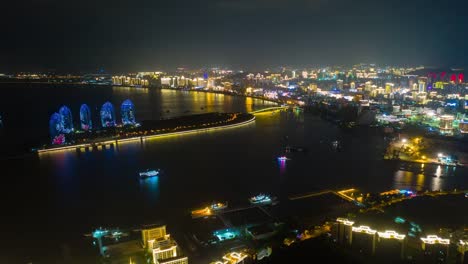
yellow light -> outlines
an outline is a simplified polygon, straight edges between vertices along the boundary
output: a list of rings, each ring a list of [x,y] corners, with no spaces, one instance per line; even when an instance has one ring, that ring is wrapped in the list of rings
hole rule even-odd
[[[372,229],[368,226],[360,226],[358,227],[352,227],[352,231],[355,232],[364,233],[368,234],[373,235],[377,233],[377,231]]]
[[[450,244],[450,239],[445,239],[441,238],[436,235],[429,235],[425,238],[421,238],[422,241],[427,244],[443,244],[447,245]]]
[[[354,222],[349,220],[345,218],[337,218],[337,220],[335,221],[345,224],[343,225],[351,226],[355,223]]]
[[[402,234],[398,234],[396,231],[390,230],[388,230],[384,232],[378,232],[379,237],[384,238],[390,239],[394,239],[403,240],[405,237],[406,236]]]

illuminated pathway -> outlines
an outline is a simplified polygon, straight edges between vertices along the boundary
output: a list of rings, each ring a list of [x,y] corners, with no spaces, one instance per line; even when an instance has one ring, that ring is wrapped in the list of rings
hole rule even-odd
[[[37,150],[38,154],[53,152],[65,151],[74,150],[80,150],[93,149],[94,147],[101,148],[108,146],[117,145],[120,143],[129,142],[136,142],[151,139],[169,137],[200,133],[241,127],[244,126],[249,125],[255,122],[255,116],[253,116],[248,120],[243,122],[232,124],[211,127],[194,129],[182,131],[159,134],[144,136],[139,136],[130,138],[110,140],[105,141],[101,142],[97,142],[93,144],[80,144],[54,148],[46,149],[41,149]]]

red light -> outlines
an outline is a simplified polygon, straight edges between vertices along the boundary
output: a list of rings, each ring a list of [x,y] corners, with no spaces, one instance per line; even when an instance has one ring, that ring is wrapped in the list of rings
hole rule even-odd
[[[442,72],[440,75],[442,80],[446,75],[446,72]]]
[[[457,78],[456,74],[452,74],[450,79],[451,81],[452,82],[456,82]]]
[[[464,74],[462,73],[461,72],[458,76],[459,83],[463,83],[464,81]]]

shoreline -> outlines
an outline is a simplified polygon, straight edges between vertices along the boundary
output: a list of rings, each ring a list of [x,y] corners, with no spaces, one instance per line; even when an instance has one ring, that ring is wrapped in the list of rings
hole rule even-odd
[[[225,129],[235,128],[245,126],[254,123],[256,119],[254,115],[251,115],[250,119],[237,123],[215,126],[204,128],[199,128],[181,131],[175,132],[169,132],[151,135],[143,136],[138,136],[118,139],[97,141],[92,143],[76,144],[60,147],[56,147],[41,149],[36,149],[32,151],[38,154],[61,151],[74,150],[85,148],[84,149],[104,147],[110,145],[110,146],[117,145],[120,143],[123,143],[135,141],[141,141],[145,140],[171,136],[185,135],[190,134],[200,133]]]
[[[220,94],[232,96],[233,96],[256,99],[279,104],[285,103],[280,100],[274,100],[256,96],[246,95],[233,93],[220,91],[208,90],[198,89],[200,90],[192,89],[184,89],[165,87],[154,87],[154,88],[164,90],[172,90],[184,92],[200,92],[207,93]],[[116,86],[112,85],[112,87],[126,87],[124,86]],[[142,87],[145,88],[151,88],[153,87]]]
[[[50,85],[63,85],[80,86],[84,87],[88,86],[91,87],[95,86],[100,87],[109,87],[111,88],[116,87],[136,89],[152,89],[181,91],[192,92],[198,92],[218,94],[248,98],[256,99],[270,102],[280,104],[285,103],[280,100],[274,100],[266,98],[256,96],[246,95],[228,92],[210,90],[196,89],[185,89],[181,88],[161,87],[152,86],[144,87],[139,87],[131,86],[99,84],[74,83],[69,83],[63,82],[65,83],[55,82],[42,82],[38,81],[34,82],[33,81],[29,82],[0,82],[0,86],[2,84],[27,84]]]

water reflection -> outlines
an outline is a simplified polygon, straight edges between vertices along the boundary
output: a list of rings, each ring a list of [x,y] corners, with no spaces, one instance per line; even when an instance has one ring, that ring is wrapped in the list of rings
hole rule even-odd
[[[144,200],[151,206],[152,206],[156,205],[157,201],[158,201],[160,192],[159,187],[159,177],[150,177],[152,178],[142,179],[140,181],[140,190],[142,194]]]
[[[278,163],[280,171],[280,174],[283,175],[285,173],[286,169],[286,160],[284,159],[278,159]]]

